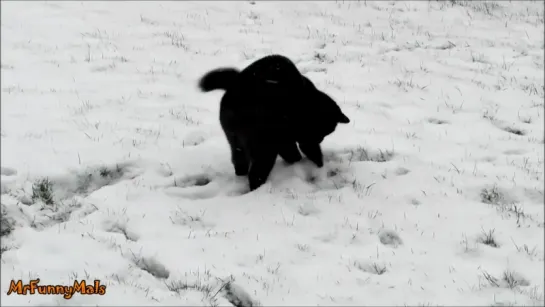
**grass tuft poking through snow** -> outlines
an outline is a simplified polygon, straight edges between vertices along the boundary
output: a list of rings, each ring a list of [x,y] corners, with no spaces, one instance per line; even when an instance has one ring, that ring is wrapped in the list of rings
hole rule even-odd
[[[3,305],[212,306],[442,306],[543,306],[545,272],[544,173],[544,1],[450,1],[245,1],[215,2],[205,1],[103,2],[2,1],[1,49],[0,214],[1,299]],[[289,166],[279,158],[265,185],[249,193],[247,178],[235,176],[229,149],[218,120],[221,91],[204,95],[197,88],[198,79],[209,70],[224,66],[243,68],[257,59],[272,53],[287,55],[314,84],[337,101],[352,123],[338,127],[322,144],[325,165],[319,170],[306,159]],[[89,286],[96,280],[107,287],[104,296],[75,294],[68,300],[59,295],[7,295],[11,281],[27,283],[40,277],[40,285],[71,285],[84,279]]]
[[[32,201],[41,201],[47,205],[54,205],[53,194],[53,185],[48,178],[42,178],[35,181],[32,187]]]
[[[479,242],[481,243],[495,248],[499,248],[499,245],[496,240],[494,234],[494,229],[487,231],[486,233],[483,229],[483,232],[481,236],[480,235]]]

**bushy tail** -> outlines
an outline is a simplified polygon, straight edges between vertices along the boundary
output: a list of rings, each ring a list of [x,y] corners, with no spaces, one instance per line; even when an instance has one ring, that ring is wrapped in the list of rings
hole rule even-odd
[[[218,68],[207,73],[200,79],[198,85],[201,91],[206,92],[212,91],[217,89],[221,89],[226,90],[236,81],[240,73],[237,69],[233,68]]]

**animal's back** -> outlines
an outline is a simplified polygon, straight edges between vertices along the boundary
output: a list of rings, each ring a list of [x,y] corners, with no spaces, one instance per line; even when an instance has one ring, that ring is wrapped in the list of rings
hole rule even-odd
[[[302,88],[304,81],[302,76],[293,62],[285,56],[279,55],[269,55],[254,62],[240,72],[239,79],[236,85],[229,89],[222,100],[222,107],[226,113],[237,113],[233,116],[239,117],[244,123],[266,124],[273,125],[282,118],[284,113],[288,112],[287,108],[296,104],[293,104],[297,98],[297,91]]]
[[[281,55],[274,54],[272,55],[266,56],[254,62],[245,68],[241,73],[241,78],[244,80],[243,83],[252,83],[253,85],[258,87],[274,85],[278,90],[278,87],[289,88],[294,88],[301,87],[303,84],[302,76],[294,63],[288,58]]]

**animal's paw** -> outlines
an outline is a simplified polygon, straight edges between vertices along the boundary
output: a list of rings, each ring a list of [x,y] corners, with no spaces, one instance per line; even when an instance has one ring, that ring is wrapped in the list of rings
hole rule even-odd
[[[250,192],[254,191],[261,187],[266,181],[266,177],[264,180],[262,177],[252,176],[250,174],[249,179],[249,186]]]
[[[236,176],[244,176],[248,175],[249,170],[246,168],[235,168],[235,172]]]

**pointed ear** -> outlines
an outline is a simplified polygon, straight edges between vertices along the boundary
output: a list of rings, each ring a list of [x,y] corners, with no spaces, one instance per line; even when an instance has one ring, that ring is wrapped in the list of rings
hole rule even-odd
[[[340,123],[346,124],[350,123],[350,119],[345,115],[343,114],[345,113],[339,112],[338,119],[336,120]]]

